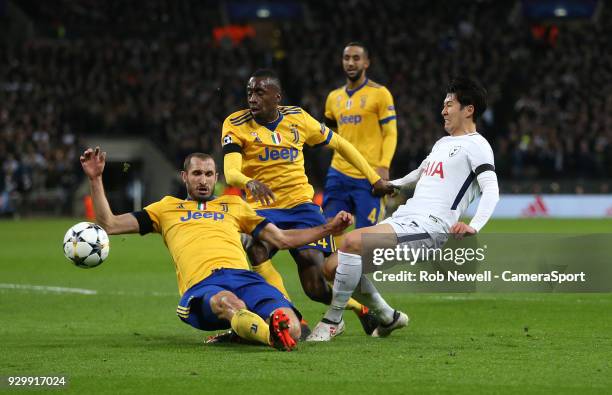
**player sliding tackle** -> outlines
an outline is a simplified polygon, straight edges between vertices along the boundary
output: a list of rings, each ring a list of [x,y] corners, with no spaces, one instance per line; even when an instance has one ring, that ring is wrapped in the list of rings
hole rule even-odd
[[[234,196],[215,197],[213,193],[218,177],[215,161],[208,155],[197,152],[186,157],[181,175],[187,191],[185,200],[167,196],[137,212],[114,215],[106,198],[102,180],[106,153],[88,148],[80,158],[83,170],[89,179],[97,222],[110,234],[138,233],[142,235],[152,232],[161,234],[174,262],[181,299],[176,312],[181,320],[200,330],[214,330],[232,328],[241,338],[288,350],[293,349],[300,336],[300,313],[277,289],[270,285],[258,274],[251,272],[240,239],[240,232],[249,233],[254,237],[268,242],[280,249],[294,248],[342,231],[351,224],[350,214],[342,211],[329,223],[310,228],[297,230],[282,230],[259,215],[241,198]]]
[[[407,326],[409,316],[390,307],[373,285],[362,273],[362,234],[384,234],[389,236],[389,246],[400,244],[416,249],[424,245],[429,248],[437,248],[444,244],[450,233],[458,238],[476,234],[486,223],[493,212],[499,197],[497,179],[494,167],[494,156],[489,143],[476,130],[476,119],[486,110],[486,91],[474,81],[466,78],[456,78],[450,85],[443,103],[442,115],[444,119],[444,128],[449,135],[438,140],[433,147],[431,152],[418,168],[401,179],[391,181],[397,187],[417,182],[414,196],[396,210],[391,217],[372,227],[360,228],[348,234],[339,250],[339,258],[334,281],[332,302],[323,319],[315,328],[307,341],[328,341],[338,333],[338,328],[343,326],[343,311],[348,300],[351,296],[372,309],[377,315],[381,322],[371,336],[386,337],[394,330]],[[475,215],[469,225],[457,220],[480,192],[482,196]]]

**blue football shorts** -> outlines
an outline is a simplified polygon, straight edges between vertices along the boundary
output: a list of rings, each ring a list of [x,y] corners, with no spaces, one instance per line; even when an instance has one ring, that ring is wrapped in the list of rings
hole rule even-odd
[[[290,209],[262,209],[256,210],[257,214],[267,219],[281,229],[303,229],[317,226],[327,223],[319,206],[313,203],[304,203]],[[335,246],[333,236],[328,236],[315,242],[297,248],[297,250],[312,249],[321,250],[326,257],[335,251]],[[272,255],[277,251],[272,251]]]
[[[355,217],[355,228],[360,228],[374,225],[384,218],[385,215],[384,200],[371,194],[372,187],[370,183],[367,179],[359,179],[348,176],[332,168],[329,168],[324,189],[323,209],[325,218],[333,218],[336,214],[342,210],[352,213]]]
[[[247,309],[257,314],[264,320],[268,319],[273,311],[282,307],[293,309],[301,320],[301,314],[293,305],[280,291],[268,283],[258,274],[248,270],[236,269],[217,269],[210,275],[186,291],[182,297],[177,308],[177,314],[182,321],[198,329],[210,331],[230,328],[230,321],[220,319],[211,311],[210,300],[213,296],[222,291],[229,291],[233,293],[246,304]]]

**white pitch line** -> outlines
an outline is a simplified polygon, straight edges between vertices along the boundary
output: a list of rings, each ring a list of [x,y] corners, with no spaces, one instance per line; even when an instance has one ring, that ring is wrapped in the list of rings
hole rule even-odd
[[[0,289],[7,289],[24,290],[41,292],[45,293],[49,292],[60,293],[71,293],[87,295],[94,295],[98,294],[98,291],[89,289],[75,288],[64,287],[54,286],[34,285],[28,284],[12,284],[0,283]]]
[[[46,293],[70,293],[86,295],[102,295],[125,296],[144,296],[165,297],[172,296],[174,297],[178,296],[178,292],[162,292],[156,291],[148,292],[144,291],[140,292],[136,291],[100,291],[89,289],[75,288],[55,286],[24,284],[18,284],[0,283],[0,289],[16,290],[37,292]]]
[[[150,291],[152,292],[144,291],[110,291],[106,292],[104,291],[99,294],[118,296],[147,296],[164,297],[171,296],[175,297],[179,296],[178,292],[166,292]]]

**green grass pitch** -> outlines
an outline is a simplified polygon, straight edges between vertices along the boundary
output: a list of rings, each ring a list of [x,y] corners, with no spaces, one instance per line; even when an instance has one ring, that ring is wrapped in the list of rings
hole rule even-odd
[[[346,313],[347,332],[329,344],[301,344],[297,352],[283,353],[265,347],[238,345],[204,346],[204,334],[182,323],[175,314],[178,295],[173,267],[159,236],[112,236],[110,258],[98,268],[85,270],[74,267],[62,256],[61,243],[64,231],[77,220],[28,220],[0,222],[0,376],[66,374],[70,385],[60,392],[87,393],[198,393],[207,394],[246,393],[400,393],[612,393],[612,294],[387,294],[390,303],[411,315],[411,326],[383,340],[365,337],[353,313]],[[611,232],[611,220],[498,220],[488,224],[487,232]],[[299,286],[292,260],[284,253],[274,258],[298,307],[314,325],[326,308],[307,300]],[[74,288],[93,290],[95,294],[66,293],[43,289],[15,289],[12,284]],[[1,386],[0,391],[14,391]]]

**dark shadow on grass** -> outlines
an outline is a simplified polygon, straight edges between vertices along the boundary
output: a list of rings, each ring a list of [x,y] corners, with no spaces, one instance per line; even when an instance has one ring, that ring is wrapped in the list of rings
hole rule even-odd
[[[98,332],[94,334],[78,333],[55,334],[33,339],[27,344],[13,344],[9,347],[16,349],[27,349],[33,347],[43,350],[51,351],[55,350],[120,349],[133,352],[170,350],[194,352],[219,351],[234,353],[242,353],[255,354],[267,352],[279,352],[266,345],[242,343],[228,343],[206,344],[205,340],[213,332],[186,331],[188,332],[177,331],[148,333],[140,329],[139,331],[116,331],[103,335]],[[345,334],[344,339],[340,339],[330,344],[322,344],[301,342],[296,351],[303,351],[308,353],[315,352],[315,349],[324,350],[334,349],[351,343],[342,340],[351,340]],[[367,343],[357,342],[354,346],[361,348],[364,352],[378,349],[380,339],[368,339]],[[397,338],[385,339],[385,342],[403,342],[402,336]]]
[[[204,332],[200,337],[188,336],[167,335],[138,333],[128,333],[122,334],[114,333],[108,336],[94,335],[80,335],[76,336],[72,335],[64,337],[59,336],[43,339],[23,345],[24,349],[34,346],[41,350],[66,349],[84,349],[93,347],[114,349],[119,348],[127,350],[132,349],[162,350],[170,348],[185,351],[191,350],[196,351],[205,351],[206,349],[223,350],[224,352],[255,353],[274,351],[272,348],[257,344],[219,343],[221,344],[205,344],[206,335]]]
[[[206,349],[223,350],[223,352],[232,352],[244,354],[245,353],[252,353],[273,352],[277,351],[273,349],[264,345],[256,344],[225,343],[221,343],[219,344],[202,344],[202,348]]]

